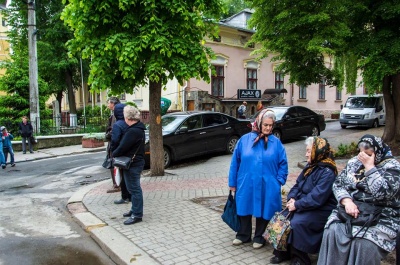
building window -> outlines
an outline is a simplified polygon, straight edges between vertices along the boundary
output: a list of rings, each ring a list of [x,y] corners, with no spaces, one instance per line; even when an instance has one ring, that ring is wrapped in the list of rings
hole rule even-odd
[[[326,80],[324,77],[321,81],[321,83],[319,85],[319,98],[320,100],[324,100],[325,98],[325,94]]]
[[[99,102],[101,102],[101,97],[100,93],[96,93],[96,103]]]
[[[299,99],[306,99],[307,97],[307,87],[305,86],[299,86]]]
[[[283,89],[284,87],[284,77],[283,73],[279,72],[275,72],[275,89]]]
[[[122,93],[120,96],[120,100],[126,100],[126,93]]]
[[[92,102],[93,100],[93,93],[89,91],[88,96],[88,102]]]
[[[342,100],[342,91],[338,88],[336,88],[336,100]]]
[[[6,25],[6,21],[3,17],[2,19],[2,26],[5,27]]]
[[[220,66],[214,65],[213,66],[215,70],[215,75],[213,74],[211,78],[211,84],[212,96],[223,97],[224,95],[224,66]]]
[[[247,69],[247,89],[251,89],[256,90],[257,88],[257,69]]]

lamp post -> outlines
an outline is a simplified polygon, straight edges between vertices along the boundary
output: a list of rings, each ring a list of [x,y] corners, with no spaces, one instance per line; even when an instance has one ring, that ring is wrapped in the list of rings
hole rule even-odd
[[[30,119],[34,129],[36,133],[40,133],[40,113],[39,104],[38,81],[38,75],[37,52],[37,45],[36,41],[37,33],[36,27],[35,8],[35,4],[34,0],[28,0],[28,35],[29,57],[29,68],[30,106]]]

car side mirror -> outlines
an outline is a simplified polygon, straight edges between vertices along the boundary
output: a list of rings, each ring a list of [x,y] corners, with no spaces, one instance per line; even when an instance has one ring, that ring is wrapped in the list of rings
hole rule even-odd
[[[384,106],[379,106],[376,108],[376,112],[378,112],[382,111],[383,107]]]
[[[182,134],[184,133],[187,133],[189,131],[187,127],[186,126],[183,126],[176,132]]]

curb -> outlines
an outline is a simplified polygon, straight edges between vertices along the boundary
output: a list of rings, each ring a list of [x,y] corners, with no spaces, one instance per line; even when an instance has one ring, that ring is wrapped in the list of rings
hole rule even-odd
[[[105,180],[85,186],[74,193],[67,202],[67,206],[68,210],[76,221],[82,228],[84,231],[88,232],[91,236],[104,252],[107,255],[118,265],[126,265],[134,263],[151,265],[155,264],[159,265],[160,263],[153,259],[144,251],[137,246],[130,240],[115,229],[111,227],[105,222],[87,210],[83,203],[83,199],[88,192],[94,188],[95,188],[110,180]],[[80,207],[80,212],[75,210]]]

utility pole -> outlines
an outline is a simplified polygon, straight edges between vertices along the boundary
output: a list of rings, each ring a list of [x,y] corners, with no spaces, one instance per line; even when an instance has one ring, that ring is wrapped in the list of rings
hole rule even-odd
[[[36,25],[35,4],[35,0],[28,0],[28,35],[29,57],[29,70],[30,104],[30,119],[35,132],[40,134],[40,113],[39,104],[38,81],[38,75],[37,52],[37,34]]]

